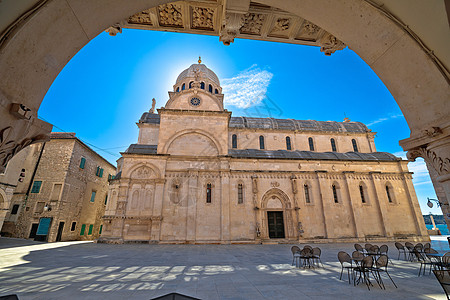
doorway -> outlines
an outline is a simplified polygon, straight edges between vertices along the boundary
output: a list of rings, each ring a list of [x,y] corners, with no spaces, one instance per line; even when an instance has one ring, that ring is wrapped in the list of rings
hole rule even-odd
[[[35,224],[32,224],[30,233],[29,238],[35,238],[36,236],[37,231],[38,227],[39,224],[37,223],[33,223]]]
[[[281,211],[269,211],[267,212],[268,216],[268,217],[269,238],[285,238],[284,227],[283,212]]]
[[[57,242],[61,241],[62,235],[63,230],[65,222],[64,224],[64,222],[60,222],[59,225],[57,234],[56,238],[56,242]]]

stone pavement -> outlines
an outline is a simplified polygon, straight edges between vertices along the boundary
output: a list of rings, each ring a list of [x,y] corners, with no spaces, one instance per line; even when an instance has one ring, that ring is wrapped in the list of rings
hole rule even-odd
[[[317,244],[322,250],[323,268],[309,269],[298,269],[291,265],[292,257],[290,250],[291,245],[156,245],[134,244],[120,245],[98,244],[90,242],[75,242],[41,243],[21,239],[0,238],[0,296],[17,293],[20,299],[131,299],[149,299],[172,292],[178,292],[202,299],[383,299],[445,299],[445,294],[433,274],[417,277],[420,264],[395,260],[398,253],[393,244],[388,244],[394,265],[390,267],[390,273],[399,288],[394,287],[387,277],[383,279],[387,290],[382,290],[376,285],[369,291],[365,285],[354,286],[343,280],[339,280],[340,266],[337,259],[338,251],[343,250],[352,253],[354,244]],[[432,246],[442,252],[449,251],[446,237],[434,240]]]

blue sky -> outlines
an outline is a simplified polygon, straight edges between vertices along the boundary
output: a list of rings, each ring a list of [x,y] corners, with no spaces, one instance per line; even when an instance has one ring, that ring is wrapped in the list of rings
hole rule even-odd
[[[75,132],[79,138],[92,145],[93,149],[114,164],[124,150],[131,144],[137,142],[138,130],[136,123],[143,112],[150,110],[152,97],[156,99],[156,108],[164,106],[178,74],[202,57],[202,62],[217,74],[221,82],[225,96],[225,107],[233,112],[233,116],[247,116],[342,121],[345,117],[364,123],[377,133],[375,141],[378,151],[386,151],[405,157],[397,141],[409,137],[410,131],[398,105],[380,79],[358,55],[348,48],[327,57],[316,47],[237,39],[229,46],[224,46],[217,37],[126,29],[115,37],[103,32],[77,53],[59,75],[47,93],[39,111],[39,116],[55,126],[53,131]],[[440,209],[426,207],[426,197],[436,198],[435,194],[423,161],[419,159],[417,163],[409,163],[409,169],[414,172],[414,183],[423,213],[441,213]]]

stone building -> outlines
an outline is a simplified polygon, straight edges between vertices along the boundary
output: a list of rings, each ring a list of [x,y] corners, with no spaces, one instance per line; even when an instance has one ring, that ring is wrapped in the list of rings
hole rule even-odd
[[[91,240],[97,238],[102,230],[102,218],[107,198],[108,181],[115,172],[115,167],[108,162],[76,137],[74,133],[51,133],[49,142],[29,146],[28,154],[25,161],[27,162],[25,180],[17,185],[14,191],[9,209],[2,230],[2,235],[24,238],[33,238],[37,240],[55,241],[76,240]],[[16,161],[16,156],[12,161]]]
[[[429,240],[406,161],[384,152],[375,152],[374,135],[363,123],[346,121],[342,122],[263,118],[231,117],[231,112],[224,109],[222,91],[218,77],[200,61],[182,72],[178,77],[166,105],[155,113],[154,101],[151,111],[144,113],[137,124],[139,128],[138,143],[130,146],[118,161],[118,173],[109,188],[109,199],[104,217],[105,225],[100,241],[109,242],[207,243],[243,243],[317,241],[374,241],[404,239],[420,241]]]

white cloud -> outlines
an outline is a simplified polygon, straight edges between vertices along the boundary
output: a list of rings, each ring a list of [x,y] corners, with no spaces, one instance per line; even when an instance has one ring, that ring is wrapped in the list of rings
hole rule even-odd
[[[251,67],[241,72],[236,76],[232,78],[227,78],[222,80],[223,95],[225,94],[224,104],[235,106],[239,108],[248,108],[259,104],[265,98],[268,86],[274,74],[266,70],[262,70],[255,65],[252,65]]]
[[[408,167],[409,171],[414,173],[413,176],[413,183],[415,186],[427,184],[432,184],[427,167],[425,161],[421,158],[417,158],[415,162],[410,162],[408,163]],[[406,156],[406,152],[402,151],[398,151],[400,152],[392,153],[396,156],[404,158],[402,159],[407,159]]]
[[[376,124],[389,120],[394,119],[399,117],[403,117],[403,115],[401,114],[394,114],[396,115],[392,115],[385,117],[383,117],[373,121],[366,124],[367,126],[371,126],[375,124]]]

